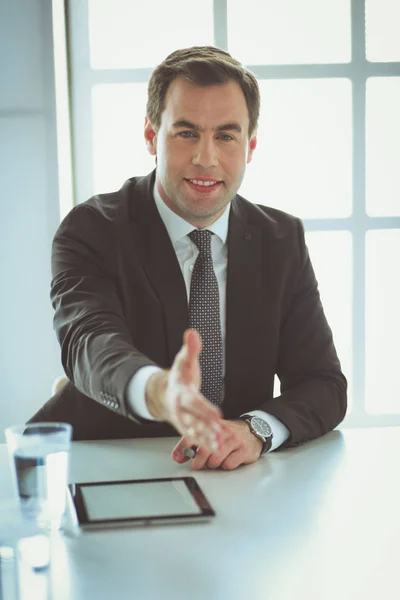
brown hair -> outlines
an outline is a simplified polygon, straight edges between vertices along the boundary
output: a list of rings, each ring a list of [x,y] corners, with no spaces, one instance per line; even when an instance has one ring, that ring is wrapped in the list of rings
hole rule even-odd
[[[212,46],[196,46],[177,50],[171,54],[159,65],[153,71],[148,85],[147,116],[153,127],[157,131],[161,125],[161,119],[165,106],[165,99],[169,86],[176,78],[181,77],[190,82],[202,87],[227,83],[230,79],[236,81],[240,86],[245,96],[249,118],[249,137],[255,131],[258,122],[260,107],[260,95],[258,83],[254,75],[246,69],[226,51]]]

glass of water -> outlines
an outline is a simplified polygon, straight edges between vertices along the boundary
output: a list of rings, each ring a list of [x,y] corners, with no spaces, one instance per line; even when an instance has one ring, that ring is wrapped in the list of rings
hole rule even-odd
[[[60,529],[66,505],[69,455],[72,433],[71,425],[64,423],[53,423],[49,422],[13,426],[6,429],[5,433],[11,464],[15,487],[19,496],[22,512],[25,519],[33,521],[41,527],[53,530]]]

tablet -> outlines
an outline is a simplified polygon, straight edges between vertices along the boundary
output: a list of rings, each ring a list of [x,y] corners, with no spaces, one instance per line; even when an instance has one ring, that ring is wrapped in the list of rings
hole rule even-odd
[[[209,520],[214,517],[215,513],[195,479],[191,477],[179,477],[175,478],[164,478],[83,483],[76,483],[69,486],[76,511],[79,524],[84,528],[119,527],[129,525],[148,525],[168,523],[199,522]]]

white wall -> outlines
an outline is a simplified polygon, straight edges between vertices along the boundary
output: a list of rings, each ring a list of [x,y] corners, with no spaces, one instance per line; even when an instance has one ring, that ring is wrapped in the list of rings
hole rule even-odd
[[[51,9],[51,0],[0,0],[0,442],[4,441],[3,430],[8,425],[26,420],[48,399],[53,379],[62,373],[59,358],[60,353],[52,326],[53,312],[49,298],[51,241],[59,222],[53,59]]]

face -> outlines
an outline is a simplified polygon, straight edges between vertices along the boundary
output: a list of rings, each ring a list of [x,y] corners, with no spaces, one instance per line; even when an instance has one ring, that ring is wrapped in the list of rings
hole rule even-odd
[[[250,161],[256,145],[256,136],[248,137],[249,118],[245,97],[238,83],[232,80],[225,84],[200,87],[178,77],[169,87],[159,130],[155,131],[146,117],[145,124],[145,138],[149,152],[157,157],[156,182],[160,195],[169,208],[194,226],[200,228],[208,227],[223,213],[225,208],[234,197],[242,183],[246,166]]]

